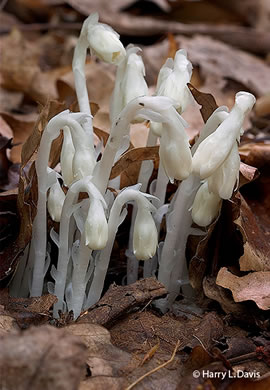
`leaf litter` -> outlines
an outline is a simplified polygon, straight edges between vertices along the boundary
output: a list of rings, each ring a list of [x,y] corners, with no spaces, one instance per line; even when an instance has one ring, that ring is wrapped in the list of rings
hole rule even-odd
[[[115,1],[113,5],[102,6],[100,13],[103,20],[125,34],[152,35],[173,31],[180,35],[144,48],[148,81],[155,84],[158,70],[169,53],[173,54],[179,47],[186,48],[195,67],[196,79],[192,80],[191,90],[201,109],[202,118],[194,116],[196,109],[190,109],[188,121],[193,120],[189,138],[194,137],[203,122],[220,103],[232,106],[232,95],[243,86],[259,96],[254,116],[244,127],[251,129],[245,132],[239,151],[242,159],[240,189],[231,202],[224,202],[220,217],[200,236],[190,236],[187,251],[191,281],[197,292],[195,307],[187,308],[180,296],[171,313],[161,316],[151,302],[167,293],[154,279],[141,280],[130,286],[111,286],[97,305],[81,315],[75,324],[67,316],[51,327],[51,307],[56,298],[50,294],[39,298],[13,298],[3,289],[0,296],[0,334],[1,340],[0,371],[8,372],[0,384],[9,389],[43,388],[92,390],[101,389],[164,389],[269,389],[269,306],[269,219],[266,212],[270,204],[267,196],[269,157],[269,67],[264,60],[246,51],[243,42],[238,46],[245,50],[230,47],[230,39],[222,37],[228,44],[200,35],[190,37],[190,30],[201,31],[198,27],[165,20],[174,4],[163,1],[152,2],[158,9],[161,19],[140,15],[147,9],[144,1],[134,7],[134,2]],[[30,32],[22,34],[17,25],[14,30],[0,39],[4,56],[0,71],[3,102],[1,127],[8,138],[2,150],[2,171],[13,190],[0,193],[1,247],[0,277],[5,287],[31,237],[31,228],[37,200],[35,171],[33,167],[42,132],[49,118],[64,108],[76,103],[70,63],[75,40],[73,35]],[[86,67],[91,102],[98,104],[99,109],[94,118],[96,136],[106,144],[109,120],[109,96],[113,87],[114,71],[109,67],[105,67],[89,62]],[[74,9],[67,10],[63,2],[21,0],[17,11],[12,5],[8,15],[15,16],[12,23],[18,24],[22,16],[30,21],[42,12],[47,22],[69,20],[82,21],[82,13],[89,12],[89,3],[68,1]],[[122,172],[124,179],[122,185],[128,185],[137,178],[141,160],[150,159],[158,166],[158,147],[151,148],[141,147],[148,131],[144,123],[139,132],[135,129],[131,139],[135,147],[129,149],[115,165],[112,172],[112,179]],[[202,379],[203,369],[215,372],[241,371],[260,372],[260,377],[255,381],[246,378]],[[58,164],[61,141],[60,136],[54,145],[50,160],[52,168]],[[8,176],[10,168],[20,161],[19,181]],[[121,239],[117,238],[118,264],[123,264]],[[265,53],[267,32],[257,49]],[[217,28],[207,26],[213,38],[218,38]],[[246,31],[257,39],[259,32],[254,28]],[[104,3],[92,1],[91,6],[96,10]],[[37,102],[44,106],[36,122],[38,107]],[[191,373],[197,369],[200,375],[196,379]],[[55,49],[62,52],[58,57],[52,54]],[[57,99],[61,102],[48,103],[49,98]],[[217,101],[208,93],[211,89]],[[99,85],[103,82],[100,90],[92,84]],[[168,187],[173,194],[176,187]]]

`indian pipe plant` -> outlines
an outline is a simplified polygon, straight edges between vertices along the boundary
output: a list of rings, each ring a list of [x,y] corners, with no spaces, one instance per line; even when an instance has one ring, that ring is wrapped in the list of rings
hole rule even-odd
[[[138,260],[144,260],[144,276],[156,276],[168,291],[167,297],[156,302],[156,306],[164,312],[168,310],[183,287],[189,284],[185,252],[188,236],[196,231],[203,234],[201,228],[210,225],[219,214],[223,199],[230,199],[238,184],[240,162],[238,145],[245,116],[252,108],[256,98],[248,92],[240,92],[236,94],[234,105],[230,113],[226,107],[218,107],[208,119],[195,143],[191,149],[186,131],[187,123],[181,115],[193,99],[187,85],[191,79],[192,67],[185,50],[178,50],[174,59],[169,58],[159,71],[155,96],[148,96],[148,87],[144,78],[145,70],[139,47],[129,45],[125,50],[118,35],[110,26],[98,22],[98,14],[92,14],[85,20],[75,50],[72,64],[80,112],[64,111],[51,119],[43,131],[36,161],[36,170],[38,182],[38,194],[37,213],[33,223],[32,241],[26,249],[13,278],[10,289],[12,295],[37,297],[48,291],[56,295],[58,299],[54,306],[53,314],[56,319],[61,312],[73,311],[74,319],[100,299],[109,265],[113,245],[118,228],[127,216],[127,204],[133,204],[129,243],[127,251],[127,283],[138,280]],[[106,62],[117,65],[115,85],[111,98],[110,113],[111,125],[110,134],[101,156],[97,162],[100,151],[95,147],[92,120],[84,70],[88,47],[93,55]],[[160,161],[157,179],[149,183],[153,168],[153,161],[144,161],[141,166],[137,185],[113,192],[113,188],[119,190],[120,180],[109,181],[111,171],[114,164],[128,148],[130,124],[146,120],[151,121],[147,146],[154,146],[159,142]],[[61,174],[47,167],[52,143],[63,130],[63,141],[60,159]],[[170,203],[165,205],[166,185],[175,180],[181,181]],[[48,234],[59,248],[56,266],[51,264]],[[59,234],[52,230],[47,232],[47,212],[59,225]],[[166,234],[163,241],[159,240],[160,224],[164,215],[166,219]],[[88,197],[80,200],[79,196],[83,191]],[[48,269],[51,276],[47,282]]]

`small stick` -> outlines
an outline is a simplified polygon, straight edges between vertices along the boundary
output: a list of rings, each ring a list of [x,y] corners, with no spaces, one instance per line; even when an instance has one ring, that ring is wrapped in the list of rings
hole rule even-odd
[[[146,377],[154,373],[160,369],[163,368],[173,361],[175,357],[178,347],[179,349],[180,344],[180,340],[178,340],[175,347],[171,357],[170,359],[162,364],[151,370],[139,378],[125,389],[126,390],[130,390],[134,387]]]

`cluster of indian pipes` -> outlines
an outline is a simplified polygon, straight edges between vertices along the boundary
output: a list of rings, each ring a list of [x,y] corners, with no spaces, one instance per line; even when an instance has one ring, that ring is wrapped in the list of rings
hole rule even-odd
[[[154,97],[148,95],[148,87],[144,78],[145,71],[139,48],[131,45],[125,49],[119,39],[119,35],[109,26],[98,22],[98,14],[91,14],[84,23],[74,52],[73,71],[80,112],[65,111],[51,118],[43,132],[36,162],[36,169],[38,181],[38,197],[37,212],[33,225],[32,240],[19,264],[11,285],[11,294],[19,296],[41,296],[45,291],[56,295],[58,299],[54,306],[54,318],[58,317],[60,312],[73,311],[74,319],[100,299],[117,230],[126,217],[128,204],[133,204],[133,210],[127,259],[127,283],[138,280],[138,260],[144,260],[144,277],[156,275],[169,292],[166,298],[155,303],[162,311],[166,311],[184,286],[189,284],[185,252],[187,239],[190,234],[204,234],[200,227],[206,227],[218,217],[223,199],[230,199],[238,183],[240,162],[238,144],[245,116],[252,108],[255,102],[254,96],[246,92],[237,92],[234,105],[230,113],[226,107],[220,107],[209,117],[192,149],[185,129],[188,125],[181,115],[193,99],[187,86],[192,74],[192,66],[184,50],[178,50],[174,59],[169,58],[160,70]],[[102,153],[102,144],[95,145],[91,113],[84,70],[87,48],[100,59],[117,66],[115,85],[111,99],[110,114],[111,124],[110,135]],[[153,161],[144,161],[141,166],[138,184],[121,190],[116,197],[107,187],[119,189],[120,180],[110,180],[111,168],[129,147],[129,134],[130,124],[143,120],[151,121],[147,146],[154,146],[159,142],[160,161],[157,179],[149,183],[153,168]],[[48,167],[51,144],[59,135],[62,129],[64,138],[60,157],[61,175]],[[167,184],[177,179],[181,182],[170,204],[164,204]],[[58,248],[58,258],[56,266],[50,264],[50,248],[48,242],[48,233]],[[54,231],[47,232],[47,211],[55,222],[59,222],[59,234]],[[162,217],[166,217],[166,237],[161,243],[158,236]],[[45,281],[45,276],[50,268],[50,282]],[[87,193],[88,197],[80,200],[79,193]]]

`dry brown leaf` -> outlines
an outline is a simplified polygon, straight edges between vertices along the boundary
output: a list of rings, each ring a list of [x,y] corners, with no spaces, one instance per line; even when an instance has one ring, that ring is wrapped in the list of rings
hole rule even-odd
[[[5,312],[0,305],[0,338],[10,331],[19,329],[14,318],[10,315]]]
[[[259,53],[267,53],[270,47],[269,36],[267,32],[243,27],[225,24],[216,26],[208,23],[204,24],[201,23],[193,24],[180,23],[172,20],[164,20],[149,16],[139,16],[125,12],[119,12],[118,1],[108,2],[105,0],[100,1],[98,0],[93,1],[83,0],[79,2],[75,0],[69,0],[69,4],[83,14],[87,16],[92,12],[99,12],[101,21],[110,25],[121,34],[136,36],[144,36],[163,35],[169,32],[176,34],[184,34],[188,35],[201,34],[214,37],[230,44]]]
[[[240,216],[235,222],[241,231],[245,241],[243,251],[244,249],[244,254],[240,258],[239,262],[241,271],[270,271],[270,266],[269,262],[270,254],[270,246],[269,242],[268,237],[261,228],[252,212],[247,203],[243,197],[241,197],[241,203]]]
[[[180,43],[180,47],[186,49],[190,60],[194,66],[199,66],[202,77],[206,79],[209,75],[212,77],[216,77],[220,80],[225,80],[230,79],[239,83],[258,96],[264,95],[269,92],[270,88],[269,68],[264,61],[250,54],[208,37],[198,36],[190,39],[180,36],[176,36],[176,40]],[[156,75],[162,63],[163,59],[166,55],[168,46],[167,41],[163,42],[143,49],[143,56],[146,62],[146,74],[148,74],[149,67],[155,70]]]
[[[42,295],[41,297],[21,298],[16,298],[9,296],[8,290],[1,290],[0,299],[0,304],[4,306],[5,312],[13,317],[20,328],[25,329],[32,325],[38,326],[48,322],[51,318],[51,314],[49,310],[57,300],[56,296],[49,294]]]
[[[223,267],[220,270],[217,276],[216,283],[220,286],[231,290],[234,298],[235,302],[241,302],[245,301],[250,300],[254,301],[260,309],[265,310],[270,310],[270,272],[254,272],[244,276],[240,277],[236,276],[229,272],[227,268]]]
[[[21,115],[17,115],[6,113],[1,114],[10,127],[13,133],[13,143],[17,145],[13,147],[10,156],[12,162],[17,163],[21,162],[21,156],[22,146],[32,132],[34,127],[35,122],[37,118],[37,114]]]
[[[32,327],[24,332],[15,332],[9,333],[1,338],[0,371],[6,373],[0,377],[0,388],[12,390],[38,389],[47,390],[51,389],[64,390],[73,390],[78,387],[85,369],[86,347],[79,338],[70,334],[63,329],[57,329],[50,326]]]
[[[259,169],[264,167],[267,163],[268,165],[270,161],[270,144],[264,143],[260,142],[262,143],[248,143],[240,146],[239,151],[242,161],[246,163]]]
[[[153,147],[148,147],[134,148],[130,150],[123,154],[113,167],[111,172],[110,179],[112,179],[116,177],[125,171],[126,171],[127,169],[129,174],[131,169],[132,171],[132,165],[145,160],[159,160],[159,146],[151,146]]]
[[[214,97],[211,94],[207,93],[201,92],[195,88],[192,84],[189,83],[187,84],[193,96],[197,102],[201,107],[200,111],[204,121],[205,123],[212,114],[218,107]]]
[[[245,184],[257,179],[259,175],[259,172],[257,168],[241,162],[240,165],[240,171],[239,184],[239,188],[240,188]]]

